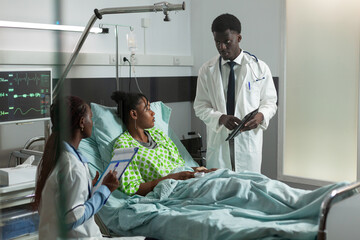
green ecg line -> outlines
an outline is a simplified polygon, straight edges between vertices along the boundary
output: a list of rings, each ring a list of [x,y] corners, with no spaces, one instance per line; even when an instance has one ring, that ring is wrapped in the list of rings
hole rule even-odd
[[[29,111],[33,110],[39,112],[42,110],[36,110],[38,109],[31,108],[24,113],[22,111],[20,108],[17,108],[14,113],[14,116],[18,110],[19,110],[22,115],[26,115]]]

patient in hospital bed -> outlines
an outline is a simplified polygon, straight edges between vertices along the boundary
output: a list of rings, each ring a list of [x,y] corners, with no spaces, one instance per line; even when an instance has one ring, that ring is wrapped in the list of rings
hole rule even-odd
[[[140,103],[144,112],[132,111],[138,109],[135,105],[129,109],[129,122],[123,115],[120,119],[117,112],[122,112],[126,104],[119,104],[118,108],[107,107],[92,103],[94,127],[92,136],[81,143],[79,149],[89,160],[89,170],[93,176],[97,171],[102,172],[110,160],[113,148],[145,145],[122,178],[120,190],[113,193],[98,214],[111,233],[122,236],[144,236],[160,239],[237,239],[316,239],[320,209],[323,199],[331,191],[346,184],[338,183],[322,187],[312,191],[292,188],[279,181],[270,179],[260,173],[246,172],[236,173],[228,169],[209,170],[200,168],[195,162],[168,125],[171,111],[166,105],[160,102],[150,103],[151,109],[147,106],[148,101],[140,96]],[[208,172],[202,177],[194,178],[196,170]],[[147,129],[143,134],[138,134],[138,129]],[[155,116],[155,128],[151,127]],[[159,153],[154,151],[159,147]]]
[[[195,177],[195,173],[200,172],[209,172],[216,169],[209,170],[204,167],[194,167],[186,171],[185,162],[172,140],[167,136],[160,129],[154,128],[155,114],[150,107],[150,103],[144,94],[128,93],[118,91],[113,93],[111,97],[118,105],[118,115],[124,122],[127,129],[123,134],[119,136],[115,143],[114,148],[123,148],[138,147],[139,149],[135,160],[131,162],[121,178],[120,190],[129,195],[137,194],[144,196],[154,189],[159,182],[166,179],[184,180]]]

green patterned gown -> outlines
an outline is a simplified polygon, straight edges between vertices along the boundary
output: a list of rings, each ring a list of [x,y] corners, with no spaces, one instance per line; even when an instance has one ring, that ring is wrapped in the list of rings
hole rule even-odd
[[[178,149],[173,142],[165,133],[158,129],[153,128],[147,130],[157,145],[154,149],[149,149],[143,146],[138,142],[126,131],[121,135],[119,136],[114,145],[114,149],[121,148],[138,147],[139,149],[134,159],[121,177],[120,182],[119,189],[128,195],[133,195],[138,191],[140,184],[154,180],[165,176],[172,172],[176,168],[184,166],[185,162],[181,156]]]

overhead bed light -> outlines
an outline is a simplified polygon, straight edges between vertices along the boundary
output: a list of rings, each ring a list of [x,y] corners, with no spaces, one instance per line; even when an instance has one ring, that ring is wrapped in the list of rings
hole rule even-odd
[[[34,23],[24,22],[4,21],[0,21],[0,29],[1,27],[8,28],[15,28],[28,29],[47,30],[64,31],[83,32],[85,28],[86,27],[76,26],[64,25],[50,24]],[[101,34],[102,33],[109,33],[109,28],[92,27],[90,30],[91,33]]]

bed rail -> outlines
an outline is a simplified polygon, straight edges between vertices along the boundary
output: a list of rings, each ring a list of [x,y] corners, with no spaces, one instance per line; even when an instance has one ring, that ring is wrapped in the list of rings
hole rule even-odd
[[[354,195],[352,194],[348,194],[354,191],[356,189],[360,187],[360,182],[356,182],[347,186],[337,189],[333,190],[324,200],[322,203],[320,216],[319,227],[318,233],[317,240],[326,240],[327,238],[327,233],[326,228],[327,218],[331,207],[334,203],[335,200],[339,199],[339,197],[343,197],[343,200]]]

